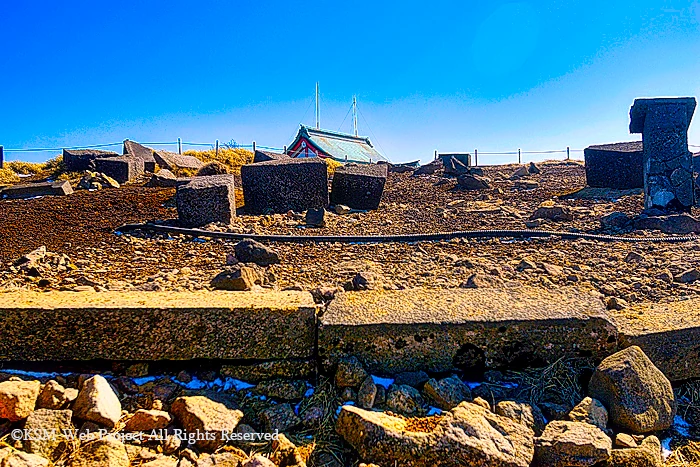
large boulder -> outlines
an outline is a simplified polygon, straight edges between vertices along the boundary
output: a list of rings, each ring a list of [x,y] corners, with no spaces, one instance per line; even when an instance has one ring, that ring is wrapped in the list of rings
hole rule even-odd
[[[214,450],[224,444],[224,433],[233,433],[244,414],[239,410],[233,410],[220,403],[203,396],[187,396],[177,398],[171,406],[171,411],[177,418],[187,432],[193,433],[197,432],[209,434],[198,438],[212,438],[210,439],[197,439],[196,446],[204,450]]]
[[[300,159],[288,158],[245,165],[241,167],[241,178],[246,211],[251,214],[285,213],[289,211],[302,212],[314,208],[325,208],[328,204],[328,176],[326,163],[319,159]]]
[[[336,169],[333,178],[330,199],[331,205],[345,205],[351,208],[361,210],[371,210],[378,209],[386,181],[388,169],[386,164],[347,164]]]
[[[13,422],[27,418],[34,410],[41,387],[40,381],[5,381],[0,384],[0,419],[7,419]]]
[[[145,170],[144,165],[144,160],[137,157],[119,157],[101,158],[95,159],[94,164],[95,170],[112,178],[121,184],[134,180],[139,176],[144,174]]]
[[[67,172],[82,172],[88,170],[94,170],[94,161],[99,158],[104,158],[121,157],[116,152],[93,149],[82,150],[64,149],[63,152],[63,164]]]
[[[546,427],[542,434],[535,442],[535,455],[536,465],[551,467],[583,467],[592,466],[607,461],[610,456],[612,448],[612,441],[604,432],[597,427],[588,423],[569,421],[552,421]]]
[[[545,428],[546,422],[544,416],[539,408],[535,405],[531,405],[514,401],[499,401],[494,408],[494,412],[502,416],[507,417],[526,426],[531,429],[539,436]]]
[[[123,143],[123,154],[138,158],[144,161],[144,171],[151,173],[155,172],[156,166],[156,161],[154,157],[154,151],[153,149],[142,145],[138,143],[127,139]]]
[[[114,427],[121,417],[121,404],[116,394],[105,378],[99,375],[95,375],[85,381],[73,405],[73,411],[75,417],[83,420],[90,421],[109,428]]]
[[[50,380],[44,384],[38,397],[36,407],[56,410],[66,408],[68,404],[74,401],[78,394],[78,390],[71,388],[65,388],[54,380]]]
[[[177,186],[176,202],[179,220],[181,224],[187,227],[199,227],[211,223],[218,222],[229,224],[236,215],[235,192],[235,175],[215,175],[209,176],[195,177],[188,183]]]
[[[163,429],[171,423],[172,418],[169,413],[161,410],[154,410],[138,409],[126,423],[124,429],[126,431],[147,431]]]
[[[379,412],[368,411],[351,406],[343,406],[336,424],[336,430],[360,455],[366,461],[388,466],[397,465],[408,467],[431,467],[438,465],[445,467],[475,466],[525,467],[530,465],[534,452],[534,434],[530,429],[505,417],[499,416],[478,405],[464,402],[442,416],[420,419],[408,419]]]
[[[638,346],[631,346],[604,359],[595,371],[589,383],[589,395],[600,401],[608,409],[610,421],[613,425],[634,433],[647,433],[667,429],[672,425],[676,412],[676,402],[670,382]]]

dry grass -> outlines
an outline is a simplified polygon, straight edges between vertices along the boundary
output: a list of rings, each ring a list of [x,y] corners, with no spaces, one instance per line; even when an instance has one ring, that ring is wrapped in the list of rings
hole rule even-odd
[[[583,399],[585,395],[580,383],[580,376],[584,370],[592,370],[589,364],[583,360],[567,359],[560,359],[545,368],[528,369],[521,372],[508,372],[509,378],[518,384],[518,399],[528,401],[532,404],[548,401],[563,403],[573,407]]]
[[[334,174],[337,168],[343,165],[342,163],[332,159],[325,159],[328,171],[328,175],[331,176]]]
[[[20,182],[20,177],[13,171],[8,168],[0,169],[0,184],[12,184]]]
[[[689,441],[687,444],[680,446],[674,450],[666,460],[664,464],[665,467],[700,467],[700,442],[694,441]]]
[[[218,157],[214,149],[206,151],[197,151],[191,150],[184,153],[186,155],[194,156],[206,163],[214,161],[220,162],[228,167],[230,173],[240,175],[240,169],[242,165],[253,163],[254,153],[251,151],[240,148],[225,148],[219,147]]]

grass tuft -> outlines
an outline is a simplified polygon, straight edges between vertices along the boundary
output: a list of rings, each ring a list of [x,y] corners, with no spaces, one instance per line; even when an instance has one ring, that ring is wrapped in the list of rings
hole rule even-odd
[[[195,151],[193,150],[187,151],[183,154],[197,157],[205,163],[216,161],[221,163],[227,167],[230,173],[240,175],[240,169],[242,165],[253,163],[254,153],[251,151],[240,148],[224,148],[220,147],[219,152],[217,157],[215,149],[204,151]]]
[[[526,400],[533,405],[542,402],[553,402],[562,403],[573,407],[579,403],[585,396],[580,380],[583,372],[593,370],[589,363],[584,360],[562,358],[543,368],[527,369],[521,372],[507,371],[508,380],[518,383],[518,400]]]

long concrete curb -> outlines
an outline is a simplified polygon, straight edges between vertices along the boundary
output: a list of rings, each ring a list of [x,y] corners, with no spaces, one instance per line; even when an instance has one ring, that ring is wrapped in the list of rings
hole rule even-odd
[[[617,332],[600,299],[579,291],[567,289],[566,293],[521,287],[513,289],[472,289],[373,291],[343,294],[334,300],[321,319],[319,331],[319,353],[325,366],[330,366],[347,354],[355,355],[374,372],[388,374],[405,371],[450,371],[456,366],[497,368],[513,365],[524,366],[550,363],[562,357],[587,357],[601,359],[615,351],[617,346]]]
[[[117,292],[92,293],[56,292],[44,293],[12,292],[0,294],[0,360],[38,361],[107,359],[112,360],[153,360],[216,359],[254,360],[308,359],[314,357],[317,306],[308,292],[273,292],[257,293],[235,292],[155,292],[151,293]]]
[[[295,378],[313,376],[318,362],[330,371],[339,358],[356,355],[372,373],[388,375],[403,371],[423,370],[439,372],[462,368],[498,368],[545,365],[563,357],[583,357],[599,360],[629,345],[639,345],[672,382],[700,376],[700,299],[634,306],[620,312],[607,312],[599,297],[569,287],[552,291],[523,287],[508,289],[483,289],[368,291],[340,294],[321,316],[309,292],[202,292],[190,293],[154,292],[144,293],[122,292],[88,293],[58,292],[0,292],[0,361],[163,360],[215,359],[232,361],[223,369],[228,376],[258,380],[274,377]]]

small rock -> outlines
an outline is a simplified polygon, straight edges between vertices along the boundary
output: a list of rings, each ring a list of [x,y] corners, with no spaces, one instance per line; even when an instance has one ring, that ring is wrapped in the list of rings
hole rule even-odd
[[[211,280],[211,287],[218,290],[237,291],[244,291],[251,290],[257,284],[262,284],[262,279],[257,270],[250,267],[237,265],[232,266],[218,274]]]
[[[469,387],[465,384],[456,376],[452,376],[441,380],[431,379],[424,385],[424,392],[441,410],[450,410],[464,401],[472,401],[472,396]]]
[[[546,205],[538,207],[536,211],[532,214],[531,219],[547,219],[555,222],[564,221],[570,221],[574,218],[573,214],[569,208],[565,206],[559,205],[554,205],[550,206]]]
[[[490,181],[488,178],[473,174],[465,174],[458,177],[457,180],[459,188],[466,190],[483,190],[491,188]]]
[[[462,288],[499,288],[504,286],[504,281],[498,277],[488,274],[483,274],[475,273],[468,277],[466,281],[459,286]]]
[[[539,174],[542,172],[541,171],[537,165],[533,162],[530,162],[528,168],[528,172],[531,174]]]
[[[251,239],[244,239],[236,244],[234,248],[236,258],[241,262],[246,263],[254,263],[260,266],[266,266],[279,263],[279,257],[277,252],[263,244]]]
[[[301,419],[296,415],[292,407],[288,402],[283,404],[276,405],[264,410],[260,414],[260,418],[264,424],[266,431],[271,433],[277,430],[280,432],[285,432],[292,428],[297,426],[301,423]]]
[[[473,403],[482,407],[488,410],[492,410],[490,405],[486,400],[480,397],[477,397],[472,400],[472,404]]]
[[[28,417],[34,410],[41,386],[40,381],[14,381],[11,380],[0,383],[0,418],[9,420],[12,422],[18,421]]]
[[[675,282],[684,283],[691,283],[697,281],[700,277],[700,270],[693,268],[694,269],[687,270],[682,273],[675,276],[674,279]]]
[[[521,166],[513,172],[509,178],[512,180],[515,180],[528,175],[529,173],[528,168],[524,166]]]
[[[606,229],[613,228],[623,228],[630,224],[630,219],[626,213],[620,212],[615,211],[601,217],[600,221],[601,223],[601,227]]]
[[[270,460],[276,465],[283,467],[306,467],[306,459],[301,450],[283,434],[281,434],[272,442],[272,448],[273,452],[270,457]]]
[[[595,371],[589,383],[589,395],[599,400],[608,410],[610,421],[615,426],[636,433],[646,433],[668,429],[672,425],[676,412],[676,402],[670,382],[638,346],[631,346],[604,359]]]
[[[610,456],[612,448],[612,441],[605,433],[596,426],[586,423],[570,421],[553,421],[548,424],[540,437],[535,439],[535,459],[537,465],[559,467],[585,467],[606,461]]]
[[[282,400],[298,400],[303,398],[307,388],[304,381],[298,380],[275,379],[273,380],[268,380],[258,383],[254,389],[255,393],[266,395],[264,396]]]
[[[351,210],[348,206],[344,205],[336,205],[334,211],[335,209],[336,214],[341,215],[349,214],[351,211]]]
[[[73,433],[73,426],[71,421],[73,412],[70,410],[60,410],[38,409],[31,413],[27,419],[24,428],[28,433],[41,434],[45,433],[49,436],[39,435],[28,436],[23,442],[23,449],[29,453],[40,455],[55,462],[68,450],[69,442],[65,434]]]
[[[527,258],[523,258],[520,262],[516,268],[518,271],[522,271],[526,270],[535,269],[537,268],[536,264],[531,260]]]
[[[242,463],[240,467],[276,467],[276,464],[275,464],[267,458],[259,454],[258,454]]]
[[[610,467],[661,467],[663,464],[661,453],[661,444],[659,440],[656,436],[649,436],[642,441],[640,446],[620,449],[613,449],[609,463]]]
[[[528,427],[538,436],[543,432],[546,422],[542,413],[538,407],[523,403],[519,403],[514,401],[502,401],[495,405],[494,412],[498,414],[509,418]]]
[[[385,405],[390,411],[404,415],[411,416],[416,415],[422,412],[425,403],[419,391],[411,386],[403,385],[392,385],[389,389]]]
[[[624,299],[617,297],[611,296],[613,297],[607,297],[606,302],[606,308],[609,310],[620,310],[624,309],[628,307],[628,303]]]
[[[314,227],[324,227],[326,224],[326,212],[324,208],[320,208],[316,209],[312,208],[306,211],[305,218],[305,222],[307,226]]]
[[[171,415],[167,412],[160,410],[149,410],[139,409],[134,414],[126,423],[124,429],[126,431],[132,432],[157,430],[165,428],[171,423],[172,419]]]
[[[196,432],[213,434],[213,440],[198,439],[194,444],[199,448],[205,450],[214,450],[224,444],[223,433],[233,433],[244,414],[239,410],[233,410],[220,403],[203,396],[186,396],[177,398],[171,406],[171,411],[177,418],[186,431],[192,433]]]
[[[354,356],[341,359],[338,363],[338,367],[335,376],[335,385],[340,388],[349,387],[359,387],[365,380],[368,376],[360,361]]]
[[[577,421],[592,424],[603,430],[607,429],[608,417],[608,413],[604,406],[596,399],[589,397],[585,397],[579,404],[575,406],[569,414],[569,419],[572,421]]]
[[[161,169],[158,173],[154,174],[146,185],[148,187],[175,187],[177,184],[177,178],[170,170],[166,169]]]
[[[359,406],[365,409],[371,409],[374,405],[375,399],[377,392],[377,387],[374,382],[372,377],[368,376],[363,382],[360,386],[358,392],[357,401]]]
[[[638,445],[634,438],[630,435],[625,433],[618,433],[615,438],[614,446],[617,448],[634,448],[638,447]]]
[[[87,421],[91,421],[109,428],[114,427],[121,417],[121,404],[117,396],[105,378],[99,375],[97,375],[85,380],[73,405],[73,410],[75,417]]]
[[[550,402],[542,402],[538,404],[538,405],[543,413],[547,420],[568,420],[568,414],[572,409],[572,407],[561,404]]]
[[[82,441],[79,449],[71,455],[70,467],[102,467],[106,466],[115,467],[129,467],[130,461],[125,447],[122,442],[112,435],[102,435],[95,433]]]
[[[19,451],[14,451],[4,452],[0,451],[0,460],[2,460],[2,467],[48,467],[50,464],[49,460],[39,455],[26,453]]]
[[[641,254],[637,252],[633,251],[630,251],[626,256],[624,260],[627,263],[639,263],[645,261],[645,257]]]

